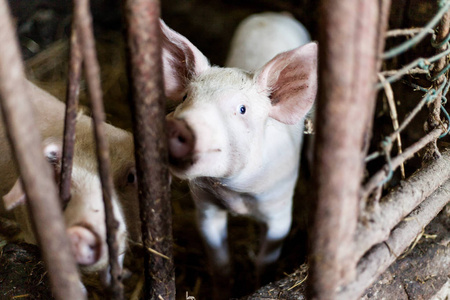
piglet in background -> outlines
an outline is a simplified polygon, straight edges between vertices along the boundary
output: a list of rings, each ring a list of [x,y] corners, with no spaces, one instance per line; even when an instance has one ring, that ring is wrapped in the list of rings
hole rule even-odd
[[[279,258],[283,241],[289,232],[292,218],[292,200],[297,178],[302,139],[303,119],[313,105],[317,90],[317,44],[309,42],[309,35],[303,26],[287,14],[264,13],[249,17],[239,26],[233,40],[226,68],[211,66],[205,56],[188,40],[161,22],[165,92],[168,98],[179,103],[175,110],[167,116],[169,143],[169,159],[171,172],[177,177],[188,180],[197,209],[197,222],[206,246],[213,278],[215,299],[228,299],[231,279],[230,256],[227,241],[227,213],[252,217],[261,223],[261,246],[255,262],[259,276]]]
[[[108,254],[106,240],[105,214],[100,179],[98,175],[97,159],[91,119],[86,116],[79,116],[76,129],[76,138],[71,187],[71,199],[64,207],[64,216],[69,238],[75,258],[82,270],[86,272],[106,271],[108,264]],[[119,252],[124,254],[128,236],[135,240],[139,240],[139,223],[134,221],[138,218],[138,209],[136,179],[134,165],[133,139],[131,134],[105,123],[105,132],[109,140],[110,148],[111,167],[115,188],[112,198],[114,215],[119,224],[118,233]],[[31,100],[35,112],[36,119],[43,141],[43,151],[48,161],[53,167],[56,181],[58,182],[61,168],[62,144],[64,121],[64,104],[34,85],[29,83],[30,94],[34,96]],[[26,242],[35,244],[36,240],[26,206],[26,197],[22,189],[20,180],[5,133],[2,120],[0,120],[0,185],[0,194],[4,201],[4,209],[11,210],[22,230]],[[130,221],[128,228],[127,232],[126,220]],[[1,213],[7,215],[7,211]]]

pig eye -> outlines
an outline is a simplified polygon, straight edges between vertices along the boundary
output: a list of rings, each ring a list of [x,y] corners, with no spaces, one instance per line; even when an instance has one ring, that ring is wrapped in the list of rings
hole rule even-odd
[[[128,172],[126,180],[128,185],[132,185],[136,183],[137,178],[136,177],[136,172],[134,168],[132,169]]]
[[[58,154],[56,152],[52,151],[52,152],[47,153],[46,157],[48,162],[51,164],[57,164],[58,160]]]
[[[127,179],[127,183],[132,184],[135,182],[135,175],[133,173],[129,173],[131,174],[128,174]]]
[[[241,105],[239,108],[240,115],[241,113],[242,115],[246,113],[246,109],[245,105]]]
[[[50,164],[54,165],[58,164],[61,158],[61,150],[59,146],[53,143],[48,145],[44,148],[44,153],[47,160]]]

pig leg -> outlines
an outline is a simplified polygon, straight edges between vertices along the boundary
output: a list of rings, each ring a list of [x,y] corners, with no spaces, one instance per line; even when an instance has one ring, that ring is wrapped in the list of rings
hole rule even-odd
[[[276,263],[281,253],[283,242],[290,230],[292,219],[292,214],[290,209],[277,214],[265,220],[261,227],[261,244],[256,261],[257,285],[260,286],[271,281],[276,270]]]
[[[214,299],[229,299],[231,284],[231,274],[230,257],[227,236],[227,211],[205,200],[201,200],[199,193],[196,193],[194,197],[197,207],[196,211],[197,223],[200,233],[202,236],[207,253],[210,271],[212,276],[213,284]],[[208,193],[200,193],[203,196]]]

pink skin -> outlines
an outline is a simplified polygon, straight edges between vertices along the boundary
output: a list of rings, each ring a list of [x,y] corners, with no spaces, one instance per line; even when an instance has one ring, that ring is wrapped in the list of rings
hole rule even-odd
[[[193,134],[184,121],[180,120],[173,119],[169,119],[167,122],[167,127],[169,147],[169,156],[174,160],[181,160],[184,158],[189,157],[192,153],[193,147],[195,142]]]
[[[98,235],[91,230],[83,226],[73,226],[67,229],[67,233],[69,237],[71,243],[73,254],[78,264],[87,266],[92,265],[97,262],[101,255],[102,249],[102,244],[100,239]]]

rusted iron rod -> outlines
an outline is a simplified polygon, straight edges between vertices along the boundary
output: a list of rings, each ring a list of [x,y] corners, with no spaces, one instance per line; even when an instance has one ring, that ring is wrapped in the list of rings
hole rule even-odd
[[[309,256],[311,264],[311,275],[309,289],[311,299],[334,299],[339,286],[351,280],[355,273],[356,261],[353,257],[354,239],[358,215],[358,200],[364,165],[363,144],[374,100],[374,87],[376,80],[377,37],[378,19],[378,1],[374,0],[367,1],[349,0],[322,0],[321,5],[321,30],[319,36],[319,79],[319,92],[317,114],[317,132],[315,148],[315,171],[313,175],[316,185],[315,209],[313,227],[310,236],[311,251]]]
[[[105,116],[103,105],[103,97],[100,79],[100,70],[96,54],[91,15],[89,8],[89,0],[74,0],[74,21],[80,38],[81,52],[83,57],[85,74],[87,82],[93,118],[94,136],[95,134],[100,179],[102,187],[105,210],[106,228],[111,280],[109,288],[110,299],[123,299],[123,286],[121,280],[121,275],[122,271],[118,260],[119,250],[117,235],[119,224],[114,215],[112,202],[113,184],[110,167],[109,148],[104,128]]]
[[[170,197],[168,165],[167,144],[165,133],[165,108],[163,94],[159,20],[160,6],[159,1],[153,0],[127,0],[124,7],[127,24],[127,35],[129,71],[132,82],[132,98],[133,124],[138,181],[140,209],[142,226],[142,237],[144,246],[147,250],[145,260],[145,299],[175,299],[174,266],[172,255],[172,218]]]
[[[75,261],[70,248],[70,244],[66,235],[61,206],[58,199],[57,188],[54,182],[53,173],[43,155],[40,137],[29,101],[32,96],[28,91],[19,48],[6,0],[0,0],[0,93],[2,114],[7,130],[7,134],[15,156],[28,201],[28,206],[36,233],[37,240],[42,250],[42,256],[48,270],[54,298],[59,299],[84,299],[85,297],[81,289],[80,280]]]
[[[66,94],[66,104],[64,130],[63,153],[61,167],[60,192],[60,196],[63,206],[67,205],[70,199],[71,178],[75,141],[75,131],[78,105],[79,101],[79,94],[81,74],[82,59],[78,35],[75,24],[72,24],[72,30],[70,42],[70,58],[68,82]]]

